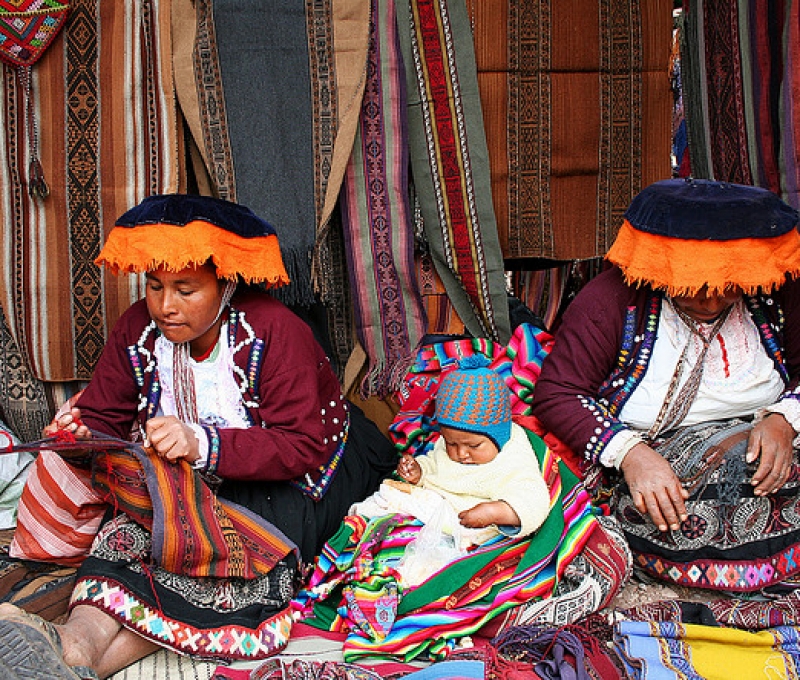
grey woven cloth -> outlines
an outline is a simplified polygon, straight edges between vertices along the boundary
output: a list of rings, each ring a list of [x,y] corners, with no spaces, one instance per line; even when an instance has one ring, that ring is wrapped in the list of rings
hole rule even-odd
[[[311,282],[311,256],[316,236],[317,217],[315,179],[316,168],[314,123],[306,12],[306,3],[297,0],[199,0],[196,5],[198,21],[194,52],[196,90],[200,101],[201,125],[210,178],[217,195],[248,207],[275,227],[291,283],[274,294],[289,304],[311,304],[313,297]]]

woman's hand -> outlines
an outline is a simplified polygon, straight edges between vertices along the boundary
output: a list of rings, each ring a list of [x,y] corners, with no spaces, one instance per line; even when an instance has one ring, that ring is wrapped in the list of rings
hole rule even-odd
[[[688,516],[684,502],[690,494],[681,486],[680,481],[667,461],[647,444],[641,443],[633,447],[624,458],[620,468],[628,485],[632,499],[637,509],[643,514],[648,514],[660,531],[665,532],[668,528],[676,531]]]
[[[793,448],[792,443],[796,434],[793,428],[781,414],[774,413],[767,416],[755,425],[749,437],[746,456],[746,462],[751,463],[761,458],[758,467],[751,480],[755,495],[762,496],[778,491],[786,481],[790,473],[793,457]]]
[[[49,424],[43,429],[43,435],[46,437],[54,436],[58,431],[64,431],[72,433],[77,438],[88,438],[92,436],[88,427],[81,422],[81,411],[77,408],[73,407],[67,410],[62,410],[57,413]]]
[[[404,454],[402,459],[397,468],[397,473],[402,479],[411,484],[417,484],[421,477],[421,468],[419,464],[412,455]]]
[[[145,424],[145,430],[149,444],[158,456],[173,462],[183,458],[192,463],[199,459],[199,443],[193,429],[174,416],[160,416],[149,419]]]

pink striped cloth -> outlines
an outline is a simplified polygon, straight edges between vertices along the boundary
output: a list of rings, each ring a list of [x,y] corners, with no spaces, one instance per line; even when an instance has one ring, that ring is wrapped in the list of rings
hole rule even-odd
[[[58,454],[52,451],[42,450],[32,465],[19,504],[17,526],[9,550],[10,557],[49,562],[66,566],[78,566],[83,562],[96,535],[107,506],[91,484],[91,470],[76,467],[68,463]]]

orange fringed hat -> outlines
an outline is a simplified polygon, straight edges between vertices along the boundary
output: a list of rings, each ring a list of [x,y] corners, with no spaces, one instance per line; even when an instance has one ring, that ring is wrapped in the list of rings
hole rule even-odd
[[[797,230],[798,213],[775,194],[763,188],[706,180],[672,179],[653,183],[635,197],[625,214],[624,222],[606,258],[620,268],[630,285],[644,285],[663,290],[673,296],[694,295],[706,286],[709,294],[718,294],[736,285],[747,294],[754,294],[758,289],[768,292],[784,283],[786,278],[800,276],[800,235]]]
[[[220,278],[235,280],[239,277],[249,283],[264,283],[268,287],[285,286],[289,281],[282,258],[276,233],[272,226],[244,206],[212,197],[181,194],[150,196],[120,217],[111,231],[95,263],[106,266],[113,272],[143,273],[162,267],[171,271],[179,271],[191,265],[200,265],[212,259]]]

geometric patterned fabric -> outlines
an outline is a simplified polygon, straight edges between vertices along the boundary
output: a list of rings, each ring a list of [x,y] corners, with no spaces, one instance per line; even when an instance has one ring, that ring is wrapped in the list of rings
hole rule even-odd
[[[15,66],[29,66],[37,61],[43,52],[57,34],[66,18],[69,3],[52,0],[0,0],[0,59]]]
[[[462,359],[459,369],[451,371],[442,379],[436,399],[436,418],[439,425],[488,436],[500,449],[509,441],[511,430],[511,407],[509,390],[497,372],[488,368],[489,360],[482,355],[476,354]]]

